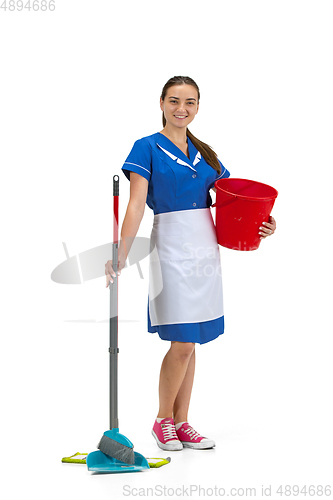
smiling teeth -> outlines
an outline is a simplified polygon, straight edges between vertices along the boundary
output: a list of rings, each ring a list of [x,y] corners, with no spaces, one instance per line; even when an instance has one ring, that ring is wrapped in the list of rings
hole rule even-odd
[[[183,116],[175,115],[175,117],[180,118],[186,118],[186,116]]]

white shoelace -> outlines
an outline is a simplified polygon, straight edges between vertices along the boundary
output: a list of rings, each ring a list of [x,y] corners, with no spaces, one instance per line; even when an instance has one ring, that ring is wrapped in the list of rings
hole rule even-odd
[[[174,424],[170,423],[166,423],[161,425],[162,429],[163,435],[165,441],[173,439],[178,440],[178,436],[177,436]]]
[[[191,427],[184,431],[186,434],[188,434],[191,439],[196,439],[202,437],[202,436]]]

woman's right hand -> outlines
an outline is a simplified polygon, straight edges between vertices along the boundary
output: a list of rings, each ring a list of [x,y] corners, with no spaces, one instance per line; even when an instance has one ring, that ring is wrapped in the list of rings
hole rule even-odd
[[[110,282],[112,283],[114,282],[112,278],[112,277],[115,278],[116,276],[115,272],[112,266],[112,260],[109,260],[105,265],[106,283],[106,287],[108,287]],[[118,265],[117,267],[118,271],[118,275],[122,274],[121,273],[121,269],[125,267],[125,260],[124,263],[120,257],[118,260]]]
[[[116,275],[113,269],[112,264],[112,260],[109,260],[105,265],[106,283],[106,287],[108,287],[110,282],[113,283],[111,276],[116,277]]]

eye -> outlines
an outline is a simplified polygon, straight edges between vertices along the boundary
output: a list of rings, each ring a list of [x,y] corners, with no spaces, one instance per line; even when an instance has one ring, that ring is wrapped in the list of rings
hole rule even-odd
[[[172,100],[169,101],[172,103],[176,103],[178,101]]]

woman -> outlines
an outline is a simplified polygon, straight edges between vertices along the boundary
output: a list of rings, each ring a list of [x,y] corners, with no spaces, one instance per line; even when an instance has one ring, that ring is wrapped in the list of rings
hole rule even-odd
[[[146,202],[154,212],[154,221],[151,237],[151,249],[149,265],[148,329],[150,333],[158,332],[161,339],[171,341],[171,346],[162,363],[159,384],[159,410],[152,431],[159,447],[165,450],[180,450],[184,447],[203,449],[215,447],[214,441],[200,435],[188,424],[188,412],[195,368],[195,344],[212,341],[224,332],[223,302],[219,252],[214,224],[210,210],[212,202],[209,190],[214,189],[215,180],[231,176],[211,148],[194,137],[187,128],[198,112],[200,95],[198,86],[191,78],[178,76],[170,79],[164,86],[160,99],[163,123],[163,129],[159,132],[136,141],[122,168],[123,172],[130,181],[130,198],[122,227],[118,261],[118,273],[123,268],[133,240],[136,235],[143,216]],[[276,225],[272,216],[269,223],[263,223],[259,233],[262,239],[275,232]],[[106,287],[115,275],[111,260],[106,263]]]

